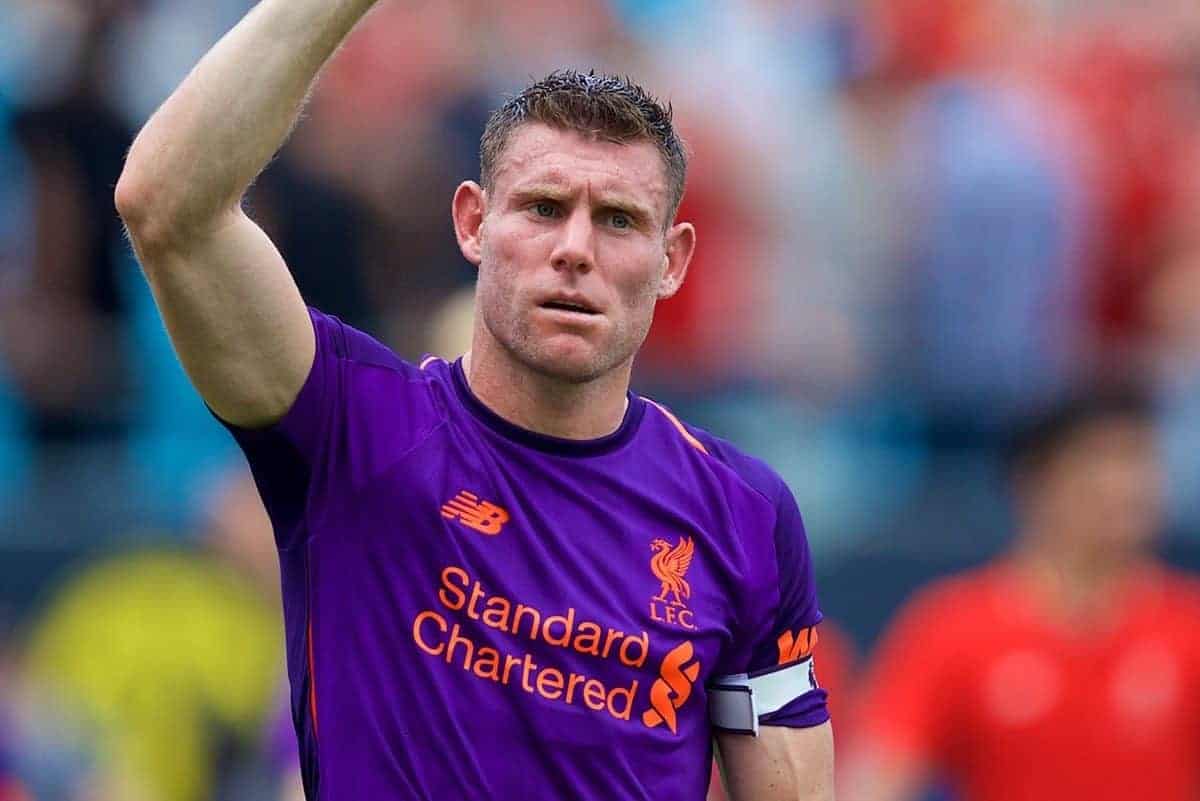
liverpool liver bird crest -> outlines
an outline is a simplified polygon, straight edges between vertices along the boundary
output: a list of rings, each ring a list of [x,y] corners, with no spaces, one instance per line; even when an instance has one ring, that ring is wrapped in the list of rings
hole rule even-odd
[[[686,606],[684,599],[689,598],[691,593],[690,586],[684,577],[691,563],[694,552],[694,543],[691,537],[682,537],[677,545],[673,546],[664,539],[657,538],[652,541],[651,548],[655,553],[651,560],[651,568],[655,575],[662,583],[661,590],[654,600],[668,602],[668,593],[673,594],[673,600],[669,601],[671,606]]]

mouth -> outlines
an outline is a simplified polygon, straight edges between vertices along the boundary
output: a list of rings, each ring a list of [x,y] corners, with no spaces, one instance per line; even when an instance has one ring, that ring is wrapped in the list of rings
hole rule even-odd
[[[563,312],[592,316],[600,313],[593,307],[584,302],[575,300],[553,299],[540,304],[541,308]]]

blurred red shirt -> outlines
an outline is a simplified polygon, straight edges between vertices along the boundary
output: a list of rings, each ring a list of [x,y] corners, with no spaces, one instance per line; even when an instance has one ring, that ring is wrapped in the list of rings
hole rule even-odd
[[[1195,120],[1191,87],[1163,41],[1129,36],[1125,31],[1103,29],[1069,38],[1047,57],[1040,73],[1067,111],[1082,124],[1086,139],[1078,144],[1079,154],[1088,153],[1086,179],[1097,218],[1095,254],[1088,279],[1089,309],[1102,345],[1124,345],[1143,336],[1145,324],[1140,315],[1144,294],[1162,254],[1164,229],[1181,188],[1180,173]]]
[[[1014,569],[1002,564],[936,584],[907,606],[880,646],[865,699],[863,731],[874,745],[919,761],[954,783],[964,801],[1041,801],[1052,799],[1194,801],[1200,794],[1200,584],[1163,568],[1150,571],[1131,583],[1114,604],[1109,624],[1098,630],[1074,631],[1049,621],[1029,598],[1028,587]]]

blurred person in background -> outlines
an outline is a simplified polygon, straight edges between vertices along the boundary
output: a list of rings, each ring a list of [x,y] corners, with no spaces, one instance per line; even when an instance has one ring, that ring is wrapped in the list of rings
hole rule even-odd
[[[11,719],[9,677],[11,671],[6,644],[6,632],[0,623],[0,801],[34,801],[17,772],[16,757],[13,745],[15,728]]]
[[[1021,18],[1006,0],[858,0],[843,64],[841,97],[830,118],[842,135],[826,137],[804,162],[812,178],[799,183],[812,204],[803,215],[818,263],[856,275],[847,285],[858,330],[856,355],[865,362],[849,397],[876,403],[900,389],[919,403],[935,429],[949,430],[952,437],[987,436],[1011,423],[1060,386],[1078,352],[1079,233],[1089,220],[1080,210],[1079,172],[1050,102],[1030,87],[1010,62]],[[794,295],[808,294],[793,278]]]
[[[1025,74],[1038,82],[1055,104],[1055,113],[1073,118],[1076,123],[1070,145],[1083,169],[1092,215],[1090,252],[1083,280],[1091,361],[1128,358],[1148,333],[1143,298],[1154,276],[1177,198],[1181,172],[1185,174],[1190,140],[1195,137],[1200,116],[1200,84],[1196,80],[1200,38],[1200,5],[1172,0],[1153,0],[1143,3],[1063,4],[1050,46],[1023,50]]]
[[[29,79],[21,85],[7,87],[15,105],[11,124],[15,142],[28,159],[31,239],[25,270],[8,271],[0,285],[0,355],[26,409],[30,434],[43,443],[57,444],[112,440],[121,435],[127,422],[129,378],[120,336],[120,322],[125,311],[120,289],[120,269],[129,263],[122,252],[121,222],[111,213],[111,192],[133,133],[114,106],[107,88],[110,33],[134,5],[123,0],[55,0],[40,5],[16,1],[8,13],[41,32],[21,31],[43,47],[29,55]]]
[[[35,801],[24,786],[10,770],[9,757],[5,750],[5,744],[0,739],[0,801]]]
[[[90,796],[105,801],[204,801],[216,797],[236,798],[237,788],[252,780],[259,738],[281,678],[280,659],[283,651],[278,610],[278,572],[270,525],[245,467],[237,467],[216,479],[205,507],[200,551],[147,549],[109,557],[89,566],[57,589],[32,627],[25,657],[27,679],[43,701],[51,699],[55,715],[75,722],[95,747]]]
[[[825,697],[811,670],[819,613],[806,535],[792,494],[772,470],[628,391],[630,372],[659,300],[670,298],[683,282],[696,240],[694,226],[676,221],[687,163],[667,110],[627,80],[563,70],[527,88],[491,116],[481,143],[480,180],[460,183],[451,207],[460,252],[479,272],[472,349],[461,361],[404,362],[376,341],[305,305],[276,247],[241,209],[242,195],[291,130],[320,67],[375,3],[265,0],[215,46],[138,135],[115,195],[180,357],[202,396],[244,447],[275,525],[283,572],[292,707],[308,796],[364,797],[474,795],[533,798],[580,794],[638,798],[665,791],[700,798],[708,784],[714,717],[727,781],[735,798],[832,798],[832,739]],[[575,598],[604,623],[580,622],[578,637],[550,635],[552,620],[523,633],[521,609],[562,607]],[[669,542],[632,531],[693,532]],[[748,694],[719,683],[763,688],[757,707]],[[498,735],[511,745],[504,756],[489,752]],[[607,760],[580,759],[603,745]],[[693,616],[685,598],[704,604]]]
[[[1056,799],[1188,801],[1200,794],[1200,583],[1161,564],[1152,551],[1161,520],[1161,473],[1151,407],[1142,394],[1127,389],[1106,389],[1064,402],[1031,425],[1014,446],[1011,477],[1019,529],[1012,552],[994,563],[926,588],[899,613],[874,657],[862,703],[861,735],[850,759],[847,798],[856,801],[914,801],[935,781],[948,781],[961,801],[1042,801]]]
[[[25,155],[17,145],[12,126],[11,109],[5,92],[0,87],[0,298],[26,281],[30,260],[31,241],[29,208],[31,197],[29,164]],[[11,497],[22,490],[31,453],[29,431],[25,413],[26,409],[18,388],[13,382],[8,360],[0,355],[0,508],[4,507]]]
[[[77,727],[73,712],[58,703],[53,692],[45,692],[27,678],[21,668],[21,641],[9,623],[7,604],[0,603],[0,801],[86,801],[110,797],[98,792],[94,747],[88,736]]]
[[[1169,221],[1156,253],[1158,265],[1145,279],[1147,290],[1136,299],[1140,304],[1139,319],[1144,323],[1147,333],[1139,351],[1147,379],[1155,389],[1160,415],[1160,443],[1166,470],[1167,515],[1170,531],[1178,543],[1194,549],[1200,544],[1200,232],[1194,222],[1200,217],[1200,138],[1196,138],[1189,157],[1172,176],[1179,182]]]

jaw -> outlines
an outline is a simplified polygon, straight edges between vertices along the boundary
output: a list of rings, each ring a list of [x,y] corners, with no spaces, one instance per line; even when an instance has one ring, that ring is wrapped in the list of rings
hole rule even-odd
[[[519,348],[510,348],[526,366],[544,376],[575,384],[586,383],[601,377],[611,369],[603,351],[590,338],[571,332],[556,332],[522,344]]]
[[[625,305],[605,292],[594,291],[588,298],[602,311],[588,313],[543,307],[539,302],[545,296],[521,289],[495,275],[482,276],[477,287],[475,325],[473,350],[490,349],[496,359],[508,362],[514,378],[524,373],[575,386],[595,381],[611,373],[627,385],[634,355],[644,336],[637,337],[639,319],[629,317]]]
[[[566,386],[579,386],[596,382],[610,377],[628,383],[633,358],[613,352],[608,331],[583,331],[560,327],[522,326],[510,336],[500,336],[486,325],[479,325],[473,350],[485,349],[509,364],[510,369]]]

